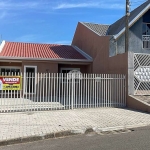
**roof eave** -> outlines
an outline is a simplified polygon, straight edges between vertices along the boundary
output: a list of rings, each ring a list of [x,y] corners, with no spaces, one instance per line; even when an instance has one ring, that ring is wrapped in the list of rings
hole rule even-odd
[[[144,8],[133,20],[129,23],[129,27],[130,27],[142,16],[145,12],[149,10],[150,6],[150,4],[148,4],[147,7]],[[118,39],[125,31],[125,26],[118,34],[114,35],[114,39]]]
[[[72,47],[76,50],[88,60],[94,61],[92,60],[94,59],[82,50],[77,47],[78,46],[72,45]]]
[[[37,60],[40,61],[38,60],[45,61],[59,61],[70,62],[68,61],[73,62],[93,62],[93,60],[83,59],[66,59],[62,58],[58,59],[52,58],[35,58],[21,57],[8,57],[0,56],[0,60],[24,60],[37,61]]]

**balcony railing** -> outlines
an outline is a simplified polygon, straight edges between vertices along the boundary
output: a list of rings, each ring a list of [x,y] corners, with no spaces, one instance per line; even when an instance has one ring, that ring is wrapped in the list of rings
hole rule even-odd
[[[142,37],[143,45],[143,49],[150,49],[150,35],[143,35]]]

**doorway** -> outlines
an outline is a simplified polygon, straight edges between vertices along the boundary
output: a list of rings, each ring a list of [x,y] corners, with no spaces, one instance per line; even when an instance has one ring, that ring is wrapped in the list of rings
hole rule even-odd
[[[27,93],[31,94],[35,94],[36,90],[36,80],[37,66],[24,66],[24,92]]]

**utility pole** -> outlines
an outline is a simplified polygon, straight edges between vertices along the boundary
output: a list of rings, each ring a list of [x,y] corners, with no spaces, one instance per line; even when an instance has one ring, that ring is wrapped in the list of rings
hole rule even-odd
[[[125,23],[125,52],[128,52],[129,40],[129,21],[130,11],[129,13],[130,8],[130,4],[129,0],[126,0],[126,10]]]

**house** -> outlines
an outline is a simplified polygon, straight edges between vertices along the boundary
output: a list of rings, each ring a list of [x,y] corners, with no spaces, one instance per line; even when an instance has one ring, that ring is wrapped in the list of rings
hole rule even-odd
[[[62,73],[66,73],[70,71],[75,69],[79,70],[84,73],[86,73],[90,72],[90,66],[92,62],[92,58],[76,47],[67,45],[47,44],[26,43],[16,42],[11,42],[3,41],[0,47],[0,70],[1,74],[3,72],[7,74],[10,73],[16,74],[22,72],[29,73],[27,72],[34,73]]]
[[[62,73],[66,74],[72,70],[76,70],[81,72],[83,73],[87,73],[91,72],[91,68],[92,58],[75,46],[64,45],[52,44],[42,44],[30,43],[12,42],[4,41],[1,43],[0,50],[0,79],[1,83],[3,79],[4,85],[2,89],[2,86],[0,86],[1,94],[0,92],[0,97],[14,97],[19,97],[25,95],[26,92],[26,96],[32,95],[39,94],[37,90],[39,86],[43,88],[44,88],[45,83],[42,82],[45,78],[40,76],[39,78],[37,74],[41,74],[42,76],[46,73],[55,73],[55,77],[57,72],[58,73]],[[12,92],[7,92],[7,90],[16,90],[16,92],[13,92],[12,91],[13,95],[8,94]],[[17,93],[17,96],[16,95],[16,93],[19,89],[22,93]],[[13,76],[6,79],[4,79],[7,76]],[[8,80],[8,82],[5,82],[4,80]]]
[[[22,72],[29,74],[29,72],[33,74],[33,80],[24,80],[24,86],[27,82],[27,87],[23,86],[23,90],[27,88],[27,90],[22,92],[20,95],[27,95],[29,100],[31,100],[30,94],[39,102],[38,96],[40,99],[40,103],[42,98],[46,101],[49,96],[49,90],[51,93],[51,100],[55,102],[59,101],[60,102],[62,98],[66,98],[63,105],[67,103],[68,107],[77,103],[82,107],[87,104],[87,97],[91,97],[90,106],[95,106],[94,102],[100,101],[102,105],[105,104],[119,104],[119,100],[122,94],[118,92],[123,89],[127,89],[126,91],[127,103],[121,103],[125,104],[129,107],[150,112],[149,97],[144,95],[150,95],[150,0],[148,0],[130,13],[129,24],[129,51],[125,53],[125,16],[110,25],[106,25],[82,22],[78,23],[72,42],[71,46],[64,45],[44,44],[9,42],[2,41],[0,48],[0,73],[5,72],[8,76],[9,72],[14,74]],[[95,76],[91,79],[87,78],[84,79],[82,84],[80,80],[75,83],[73,82],[63,82],[63,77],[60,82],[59,80],[52,77],[52,83],[50,77],[48,82],[47,78],[43,77],[36,81],[34,74],[39,73],[67,73],[72,70],[78,70],[82,73],[107,74],[126,74],[126,85],[122,84],[121,89],[118,88],[122,81],[115,83],[111,82],[108,86],[112,85],[110,89],[109,99],[107,96],[107,88],[101,79],[106,77],[102,76]],[[97,89],[101,89],[104,84],[103,93],[100,93]],[[118,78],[112,78],[114,82]],[[40,86],[41,93],[38,91]],[[45,88],[47,92],[43,93]],[[90,88],[91,94],[88,93]],[[87,79],[90,81],[87,83]],[[38,84],[32,84],[36,82]],[[115,92],[119,93],[114,94]],[[4,97],[5,93],[3,93]]]
[[[130,13],[129,22],[129,51],[125,53],[125,16],[121,18],[114,23],[110,25],[97,24],[91,23],[79,22],[76,29],[72,42],[72,45],[77,47],[85,52],[93,58],[92,69],[92,73],[109,73],[113,74],[117,73],[126,74],[127,80],[127,106],[130,107],[150,112],[150,105],[147,103],[145,103],[145,99],[148,99],[143,95],[150,95],[150,0],[147,1],[135,9]]]

